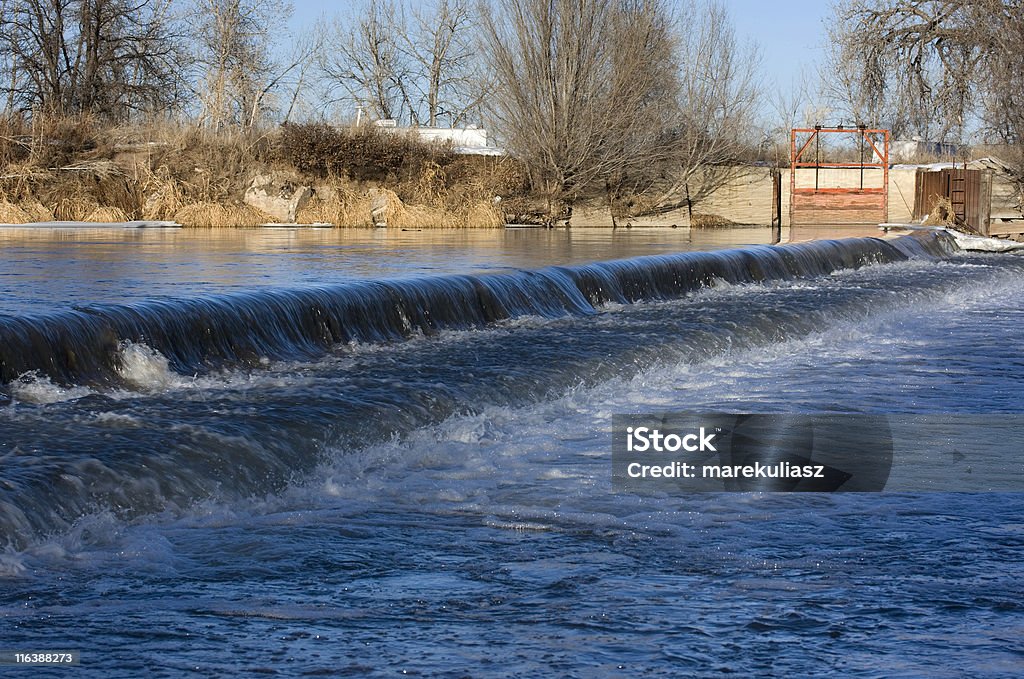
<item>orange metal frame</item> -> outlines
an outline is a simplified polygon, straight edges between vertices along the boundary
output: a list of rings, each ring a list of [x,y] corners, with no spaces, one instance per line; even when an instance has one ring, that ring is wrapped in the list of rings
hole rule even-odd
[[[889,130],[860,127],[827,127],[817,126],[813,128],[797,128],[791,130],[791,196],[811,194],[846,194],[863,195],[878,194],[883,199],[880,206],[887,214],[888,204],[889,151]],[[805,160],[805,154],[815,141],[819,141],[821,133],[834,134],[855,134],[861,137],[865,150],[870,149],[871,155],[870,162],[863,161],[846,163],[822,163],[816,153],[814,160]],[[798,169],[861,169],[861,187],[802,188],[796,188],[796,173]],[[881,169],[883,173],[882,187],[863,188],[863,169]],[[801,133],[811,135],[798,149],[797,138]],[[879,135],[881,139],[881,150],[877,143]],[[791,200],[791,223],[793,206],[794,200]]]

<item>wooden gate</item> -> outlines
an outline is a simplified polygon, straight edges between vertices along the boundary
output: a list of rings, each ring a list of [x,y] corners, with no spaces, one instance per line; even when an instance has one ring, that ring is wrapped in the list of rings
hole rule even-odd
[[[816,126],[808,129],[793,129],[791,133],[790,225],[843,225],[878,224],[888,221],[889,131],[880,129],[869,129],[864,126],[849,128]],[[821,153],[821,139],[823,134],[856,134],[860,157],[856,160],[825,161]],[[798,137],[810,135],[798,146]]]
[[[920,167],[916,174],[915,198],[913,216],[914,220],[921,220],[946,201],[957,219],[982,234],[988,235],[989,231],[991,208],[992,172],[987,170],[959,168],[955,167],[936,170]]]

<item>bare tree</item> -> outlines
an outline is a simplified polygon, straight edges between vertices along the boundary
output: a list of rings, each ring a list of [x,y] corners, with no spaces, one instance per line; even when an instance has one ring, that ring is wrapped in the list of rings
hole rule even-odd
[[[419,124],[411,105],[410,84],[412,69],[402,48],[403,21],[399,9],[392,0],[370,0],[355,25],[348,27],[340,20],[335,20],[333,32],[336,38],[327,42],[322,61],[323,72],[332,85],[340,85],[359,106],[366,107],[372,116],[379,119],[402,119],[406,112],[412,111],[412,122]]]
[[[682,66],[679,119],[679,142],[675,152],[674,189],[677,195],[681,187],[688,208],[705,199],[730,180],[740,156],[757,142],[753,121],[760,91],[756,82],[761,57],[755,45],[741,45],[724,4],[711,0],[705,4],[688,6],[683,23],[691,28],[683,36],[679,49]]]
[[[181,32],[171,13],[170,0],[3,0],[0,9],[0,56],[10,71],[0,88],[7,96],[8,106],[62,114],[87,112],[108,118],[123,118],[135,111],[165,108],[178,102],[185,90],[183,77],[185,58]]]
[[[973,0],[841,0],[834,8],[834,22],[829,30],[831,51],[828,77],[837,85],[832,88],[833,99],[858,122],[886,125],[896,136],[915,135],[940,141],[962,139],[976,103],[989,41],[984,35],[990,20]]]
[[[888,126],[896,136],[914,134],[937,141],[964,141],[967,136],[1004,144],[1006,158],[1015,164],[1019,181],[1024,188],[1024,111],[1019,104],[1024,95],[1024,0],[843,0],[835,6],[835,19],[831,34],[836,46],[827,76],[843,84],[833,97],[860,121]]]
[[[272,43],[288,33],[283,27],[292,13],[292,5],[284,0],[196,0],[191,21],[197,40],[197,59],[203,70],[200,82],[200,97],[203,103],[203,117],[214,129],[232,125],[246,129],[255,126],[269,110],[268,100],[273,93],[296,80],[304,82],[306,69],[313,55],[319,48],[317,33],[313,33],[311,38],[296,41],[284,60],[275,56]],[[297,83],[292,98],[293,105],[298,93]]]
[[[1013,164],[1018,188],[1018,204],[1024,211],[1024,108],[1021,104],[1024,99],[1024,7],[1024,1],[981,0],[981,8],[990,20],[993,29],[989,34],[985,74],[982,116],[983,131],[989,140],[1000,142],[1006,146],[1006,159]]]
[[[667,210],[706,195],[724,180],[715,169],[732,163],[745,146],[755,102],[756,50],[740,48],[722,5],[688,6],[681,16],[672,16],[665,2],[651,0],[499,0],[500,11],[484,24],[498,86],[493,114],[506,136],[508,145],[529,169],[533,186],[547,197],[552,215],[598,184],[603,184],[614,217],[635,194],[655,190],[660,197],[647,203]]]
[[[294,42],[287,58],[283,63],[284,68],[279,69],[278,76],[270,81],[264,91],[269,92],[279,87],[289,86],[292,94],[288,98],[288,106],[282,112],[282,122],[288,122],[300,101],[304,101],[308,104],[310,99],[304,96],[310,87],[310,72],[315,70],[317,56],[322,50],[326,32],[321,28],[317,27],[311,29],[302,37]]]
[[[775,86],[771,88],[770,108],[774,124],[764,131],[764,142],[771,146],[770,150],[766,149],[774,166],[778,168],[788,164],[789,158],[790,135],[793,128],[800,126],[805,127],[822,122],[823,116],[816,115],[821,109],[815,104],[822,93],[812,85],[813,81],[808,71],[804,70],[790,84],[788,88]]]
[[[1024,5],[1023,1],[981,0],[979,10],[983,12],[991,28],[982,39],[985,49],[984,96],[982,118],[985,132],[991,137],[1015,148],[1018,154],[1024,154],[1024,107],[1020,104],[1024,96]],[[1024,156],[1019,160],[1024,167]]]
[[[438,126],[444,122],[455,127],[479,109],[486,87],[474,38],[475,16],[471,0],[437,0],[430,4],[413,4],[411,9],[404,2],[392,0],[370,0],[353,24],[347,26],[339,20],[335,22],[335,39],[329,42],[323,61],[323,71],[331,83],[341,86],[346,95],[378,119],[396,119],[416,125]]]
[[[611,201],[620,197],[622,185],[642,169],[652,167],[672,144],[672,105],[678,85],[670,34],[671,20],[665,5],[657,0],[618,2],[611,0],[499,0],[497,14],[486,16],[484,24],[497,88],[492,113],[505,135],[510,150],[523,161],[531,176],[531,184],[547,198],[550,217],[570,208],[581,193],[603,181]]]
[[[404,36],[403,49],[410,63],[415,65],[417,71],[411,85],[417,90],[417,100],[411,103],[418,112],[413,116],[434,128],[443,120],[454,126],[461,124],[469,114],[478,110],[486,91],[474,40],[475,18],[470,0],[438,0],[430,10],[421,5],[412,10],[411,20],[400,34]]]
[[[680,56],[676,39],[678,23],[664,3],[648,0],[626,0],[613,10],[610,29],[612,40],[608,101],[620,108],[620,115],[612,116],[604,135],[604,146],[614,162],[599,172],[614,225],[619,217],[625,217],[645,207],[637,197],[663,183],[666,178],[675,177],[681,138],[679,119],[679,103],[683,85],[680,79]]]

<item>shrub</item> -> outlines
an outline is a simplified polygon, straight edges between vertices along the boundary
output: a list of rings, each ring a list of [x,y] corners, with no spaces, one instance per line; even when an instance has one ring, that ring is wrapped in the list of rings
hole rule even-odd
[[[386,132],[371,126],[352,128],[335,127],[325,123],[283,124],[279,147],[281,158],[301,172],[321,178],[332,177],[344,177],[356,181],[405,183],[422,175],[425,168],[432,164],[442,168],[456,157],[449,147],[422,141],[410,135]]]
[[[196,126],[167,125],[157,130],[160,143],[148,158],[149,181],[174,182],[183,200],[187,202],[214,202],[228,200],[243,193],[255,170],[270,163],[276,155],[274,137],[253,131],[215,131]]]

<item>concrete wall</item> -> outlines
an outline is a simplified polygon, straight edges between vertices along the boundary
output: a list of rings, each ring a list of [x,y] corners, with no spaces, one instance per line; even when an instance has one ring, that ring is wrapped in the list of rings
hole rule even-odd
[[[992,206],[991,219],[996,220],[1020,220],[1024,219],[1024,211],[1021,206],[1022,198],[1017,185],[1008,176],[994,172],[992,186]]]
[[[822,189],[829,188],[857,188],[861,186],[861,172],[859,168],[822,168],[817,173],[817,187]],[[800,189],[813,189],[816,185],[814,168],[798,168],[795,174],[796,187]],[[884,180],[884,171],[880,168],[864,168],[863,183],[863,188],[881,188]],[[782,170],[784,186],[788,191],[790,183],[790,173],[787,167]]]
[[[764,167],[742,167],[736,169],[735,174],[721,187],[705,200],[696,202],[693,209],[695,213],[716,215],[740,224],[749,224],[770,225],[772,213],[772,169]]]
[[[916,169],[891,168],[889,174],[889,198],[888,221],[896,223],[911,223],[915,197],[916,183]]]
[[[772,190],[771,168],[752,167],[746,168],[731,182],[695,208],[695,212],[716,214],[739,224],[771,224]],[[885,221],[896,222],[910,222],[913,209],[916,169],[889,169],[889,182],[888,215]],[[860,173],[859,169],[828,170],[819,174],[819,185],[823,187],[859,186]],[[788,168],[782,168],[780,172],[781,186],[781,216],[783,226],[789,226],[790,198],[790,174]],[[883,174],[879,169],[873,172],[865,170],[865,187],[880,187]],[[798,175],[798,186],[808,180],[813,188],[813,171],[801,170],[802,176]]]
[[[727,180],[712,194],[705,198],[695,197],[692,209],[695,214],[708,215],[715,215],[736,223],[746,225],[770,225],[772,213],[772,168],[756,166],[740,166],[732,169]],[[634,218],[631,223],[638,226],[670,225],[690,226],[689,211],[685,206],[664,214]]]
[[[714,214],[739,224],[758,225],[767,225],[771,223],[772,189],[771,169],[762,167],[736,167],[728,179],[715,193],[705,199],[695,199],[692,210],[696,214]],[[623,226],[628,223],[634,226],[690,226],[689,211],[685,206],[659,214],[620,219],[619,224]],[[604,205],[576,205],[571,222],[575,226],[611,226],[611,214]],[[676,200],[681,203],[685,198],[677,195]]]
[[[772,169],[764,167],[741,167],[725,185],[706,199],[694,203],[693,213],[717,215],[739,224],[770,225],[772,209]],[[883,221],[905,223],[911,222],[914,202],[916,168],[892,168],[889,173],[888,218],[870,222]],[[623,224],[627,221],[635,226],[689,226],[688,210],[683,207],[667,213],[620,220]],[[606,207],[600,206],[576,207],[572,220],[573,226],[611,226],[611,217]],[[788,168],[781,168],[782,225],[789,226],[790,176]],[[844,169],[834,173],[840,176],[828,179],[832,185],[859,186],[859,170]]]

